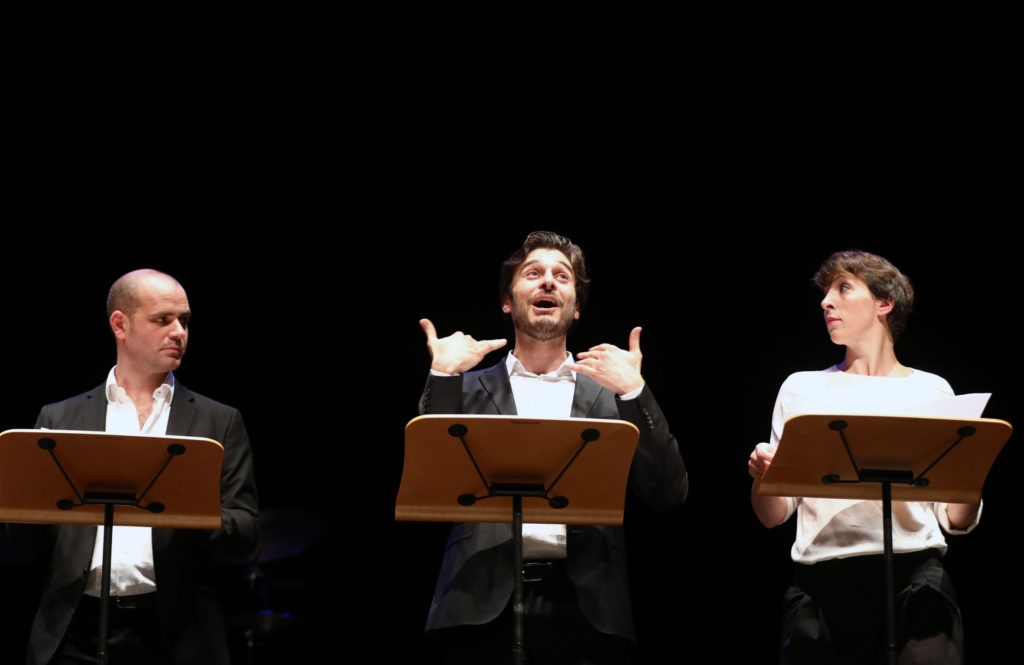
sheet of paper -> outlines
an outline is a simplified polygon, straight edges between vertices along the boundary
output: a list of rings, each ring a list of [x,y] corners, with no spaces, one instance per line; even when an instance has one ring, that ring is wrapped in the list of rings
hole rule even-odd
[[[945,398],[923,405],[914,406],[906,415],[952,418],[980,418],[992,393],[972,393]]]

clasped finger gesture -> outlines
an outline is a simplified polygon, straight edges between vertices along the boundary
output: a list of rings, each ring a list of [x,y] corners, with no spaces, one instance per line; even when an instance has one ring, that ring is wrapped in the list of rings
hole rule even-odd
[[[570,365],[570,369],[590,377],[607,389],[618,395],[626,394],[643,386],[644,382],[641,373],[642,354],[640,350],[640,327],[636,327],[630,333],[628,351],[611,344],[601,344],[577,355],[576,362]]]

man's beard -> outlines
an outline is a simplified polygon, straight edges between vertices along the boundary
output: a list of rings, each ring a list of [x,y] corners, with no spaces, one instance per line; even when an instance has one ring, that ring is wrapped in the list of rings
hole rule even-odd
[[[564,307],[561,318],[553,317],[547,317],[537,320],[530,320],[531,305],[526,302],[513,300],[511,316],[515,330],[538,341],[544,342],[566,336],[573,319],[574,306]]]

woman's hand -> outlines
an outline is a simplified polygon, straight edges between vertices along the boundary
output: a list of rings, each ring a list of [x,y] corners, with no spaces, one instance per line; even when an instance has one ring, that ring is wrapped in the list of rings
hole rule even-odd
[[[766,471],[770,465],[775,453],[777,446],[767,443],[759,443],[751,453],[748,463],[748,472],[755,481],[760,481]]]

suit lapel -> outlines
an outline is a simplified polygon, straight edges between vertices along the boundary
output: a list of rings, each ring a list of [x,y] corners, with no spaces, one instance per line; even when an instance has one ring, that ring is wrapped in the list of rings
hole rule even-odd
[[[195,396],[186,388],[176,381],[167,428],[166,434],[188,436],[192,430],[193,423],[196,413]]]
[[[105,395],[105,385],[102,385],[86,394],[86,408],[81,411],[81,421],[73,424],[69,429],[87,431],[104,432],[106,428],[106,413],[107,401]]]
[[[498,415],[518,415],[505,363],[503,362],[477,375],[483,389],[489,397]]]
[[[571,414],[572,418],[589,418],[614,417],[595,412],[594,408],[601,394],[605,389],[593,380],[581,373],[577,373]]]
[[[90,569],[98,528],[91,525],[62,525],[58,531],[55,551],[62,553],[66,560],[60,569],[75,577],[80,577],[83,581],[87,578],[82,574]],[[66,429],[82,431],[104,432],[106,428],[106,413],[107,407],[106,386],[104,383],[86,394],[84,406],[69,423]]]
[[[191,434],[196,413],[196,407],[194,394],[175,380],[175,385],[167,427],[166,434],[186,436]],[[170,546],[173,530],[166,528],[153,528],[151,536],[154,560],[154,568],[158,567],[158,561],[164,559],[165,553]]]

